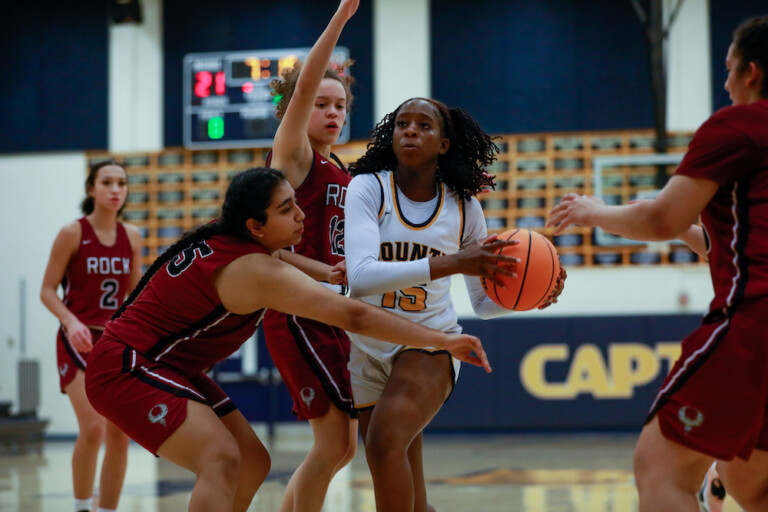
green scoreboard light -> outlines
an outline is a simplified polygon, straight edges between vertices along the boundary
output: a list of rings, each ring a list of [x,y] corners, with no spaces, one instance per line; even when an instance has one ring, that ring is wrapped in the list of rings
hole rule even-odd
[[[271,147],[279,122],[274,113],[274,102],[269,87],[271,81],[280,77],[282,71],[305,59],[311,48],[294,48],[229,52],[192,53],[186,55],[183,60],[184,89],[183,94],[183,134],[184,146],[188,149]],[[331,60],[335,64],[342,65],[350,56],[346,47],[336,47]],[[338,143],[349,141],[349,121],[343,128]]]

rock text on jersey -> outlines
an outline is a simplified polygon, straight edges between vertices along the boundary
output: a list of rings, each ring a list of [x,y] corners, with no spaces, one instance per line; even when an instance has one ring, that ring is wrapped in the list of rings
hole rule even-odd
[[[442,251],[414,242],[385,242],[380,244],[380,250],[379,261],[412,261],[434,256],[440,256],[444,254]]]
[[[112,257],[88,257],[86,260],[86,269],[88,274],[111,275],[130,274],[130,258]]]
[[[327,184],[326,197],[326,206],[336,206],[344,209],[345,205],[346,195],[347,191],[347,187],[338,184],[331,183]]]

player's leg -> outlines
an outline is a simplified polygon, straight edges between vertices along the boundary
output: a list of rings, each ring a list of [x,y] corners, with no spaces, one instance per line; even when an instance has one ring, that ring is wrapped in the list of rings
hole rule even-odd
[[[106,424],[105,441],[105,450],[100,477],[98,507],[110,510],[116,510],[118,505],[124,481],[127,466],[128,450],[130,438],[112,423],[105,419]]]
[[[414,476],[408,452],[410,446],[438,411],[452,388],[453,377],[450,356],[443,353],[431,355],[416,351],[405,351],[396,359],[383,393],[377,402],[368,422],[366,438],[366,455],[373,480],[378,512],[400,512],[414,510],[416,499],[415,478],[423,479],[423,475]]]
[[[209,406],[187,399],[186,417],[183,422],[162,444],[157,451],[158,455],[195,473],[196,479],[189,503],[188,512],[209,511],[232,511],[238,486],[239,468],[241,463],[239,446],[236,439]]]
[[[755,449],[747,462],[736,457],[729,462],[718,462],[718,470],[728,492],[741,507],[748,512],[768,510],[768,452]]]
[[[240,455],[240,465],[237,480],[237,488],[234,501],[234,512],[243,512],[247,510],[256,492],[267,477],[271,465],[270,456],[251,426],[239,410],[235,410],[221,417],[221,421],[237,442]]]
[[[76,500],[90,500],[93,494],[99,451],[105,435],[106,420],[94,410],[87,398],[84,385],[84,372],[78,370],[73,380],[66,386],[65,390],[75,413],[78,424],[78,433],[72,456],[72,468],[74,496]]]
[[[654,512],[664,510],[674,510],[678,512],[697,512],[699,507],[695,496],[708,469],[712,462],[713,458],[685,447],[664,437],[659,426],[658,417],[654,417],[643,429],[637,444],[634,460],[635,479],[639,494],[639,512]]]
[[[350,459],[350,452],[354,455],[356,440],[350,437],[351,421],[349,414],[340,410],[334,406],[330,406],[327,413],[323,416],[309,420],[313,432],[314,442],[307,456],[293,474],[286,489],[286,494],[280,509],[281,512],[299,511],[304,512],[320,511],[332,478],[341,467],[341,463]]]

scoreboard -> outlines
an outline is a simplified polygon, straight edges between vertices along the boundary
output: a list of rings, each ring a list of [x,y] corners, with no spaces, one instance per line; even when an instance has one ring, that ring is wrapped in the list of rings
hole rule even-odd
[[[193,53],[185,55],[183,62],[183,133],[184,146],[188,149],[263,147],[271,146],[279,123],[274,114],[274,104],[269,87],[271,81],[280,77],[282,70],[293,67],[296,62],[305,60],[311,48],[296,48],[225,52]],[[350,56],[346,47],[336,47],[331,60],[333,64],[342,65]],[[349,141],[349,121],[342,129],[338,143]]]

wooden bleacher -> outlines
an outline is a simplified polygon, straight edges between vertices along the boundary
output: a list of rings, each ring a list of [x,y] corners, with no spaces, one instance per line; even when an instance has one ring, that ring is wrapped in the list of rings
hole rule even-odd
[[[654,133],[649,130],[576,133],[521,134],[503,135],[497,140],[502,152],[490,170],[496,176],[496,190],[480,195],[490,234],[515,227],[523,227],[539,231],[552,238],[552,230],[544,227],[547,213],[566,192],[593,194],[593,158],[597,156],[653,154]],[[264,148],[193,151],[177,148],[170,148],[163,151],[137,154],[110,154],[95,152],[87,154],[91,163],[111,156],[126,163],[129,173],[129,194],[124,219],[140,227],[145,238],[143,265],[147,265],[186,230],[207,221],[216,215],[231,176],[248,167],[263,165],[268,150]],[[573,227],[553,240],[565,264],[580,266],[648,264],[688,264],[698,262],[698,257],[678,243],[668,252],[640,245],[596,245],[592,229]],[[656,166],[619,166],[607,170],[603,195],[614,203],[625,203],[643,192],[656,189]],[[358,141],[335,147],[335,153],[348,165],[364,153],[367,141]],[[684,153],[692,134],[670,134],[670,153]]]

